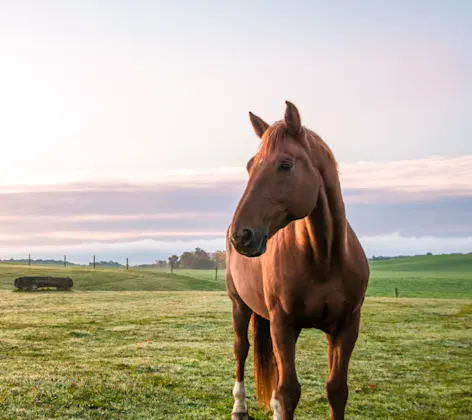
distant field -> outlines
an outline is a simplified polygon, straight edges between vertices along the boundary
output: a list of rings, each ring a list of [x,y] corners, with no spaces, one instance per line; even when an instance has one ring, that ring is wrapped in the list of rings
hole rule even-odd
[[[374,271],[400,271],[445,272],[462,272],[472,274],[472,254],[452,254],[448,255],[415,256],[414,257],[372,261],[371,266]]]
[[[176,270],[171,275],[168,270],[101,268],[94,269],[78,267],[65,268],[56,266],[26,266],[10,264],[0,264],[0,289],[13,290],[13,280],[18,276],[38,274],[42,275],[69,276],[74,279],[74,290],[133,291],[177,291],[181,290],[198,291],[221,291],[225,289],[224,279],[225,275],[224,270],[219,270],[217,280],[214,270]],[[424,256],[371,262],[371,277],[367,296],[395,296],[395,288],[398,289],[399,297],[450,298],[472,298],[472,255]]]
[[[395,288],[398,289],[399,297],[449,298],[472,298],[472,253],[463,255],[422,256],[371,262],[371,278],[368,290],[368,296],[395,296]]]
[[[215,281],[215,271],[185,270],[177,271],[172,274],[163,270],[126,269],[110,268],[98,268],[94,270],[89,268],[75,267],[66,268],[54,266],[29,266],[0,264],[0,289],[13,289],[13,282],[16,277],[32,275],[70,276],[74,282],[73,290],[90,291],[176,291],[182,290],[209,291],[224,290],[224,271],[220,272],[219,279]]]
[[[201,419],[224,420],[230,418],[234,380],[233,332],[231,322],[231,305],[224,292],[92,292],[14,293],[0,290],[0,417],[5,420],[32,419],[143,419],[181,420]],[[351,361],[349,377],[350,395],[345,418],[355,420],[412,419],[445,419],[464,420],[472,418],[472,395],[470,387],[472,300],[368,298],[365,303],[359,340]],[[297,346],[297,366],[303,393],[296,419],[328,419],[328,406],[324,390],[327,374],[326,339],[320,331],[303,330]],[[248,406],[254,420],[272,419],[271,415],[256,407],[252,369],[252,351],[247,363]]]

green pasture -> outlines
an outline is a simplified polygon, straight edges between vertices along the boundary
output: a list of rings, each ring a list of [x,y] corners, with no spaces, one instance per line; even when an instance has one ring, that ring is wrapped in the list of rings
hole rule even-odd
[[[84,292],[16,293],[0,291],[0,412],[3,419],[228,419],[233,402],[231,392],[234,382],[233,336],[229,301],[224,292]],[[350,395],[347,412],[348,419],[469,419],[472,415],[472,393],[470,388],[472,301],[468,300],[393,298],[373,298],[366,299],[360,337],[352,359],[349,379]],[[296,419],[328,419],[328,406],[323,387],[327,378],[326,344],[324,334],[314,330],[304,330],[297,346],[297,365],[302,387],[302,395]],[[258,409],[255,398],[250,354],[247,378],[249,410],[254,419],[271,419],[271,414]]]
[[[231,306],[224,290],[224,271],[220,271],[216,280],[214,271],[176,270],[172,275],[165,270],[62,268],[51,266],[28,266],[0,264],[0,419],[229,419],[233,401],[231,392],[234,382],[233,331],[231,321]],[[350,394],[346,416],[350,419],[472,419],[471,367],[472,363],[472,255],[420,257],[371,262],[371,280],[363,312],[360,337],[352,358],[349,380]],[[303,391],[296,419],[328,419],[328,408],[324,388],[327,377],[326,342],[324,335],[317,330],[303,330],[297,346],[297,365]],[[16,277],[35,274],[73,277],[74,291],[14,292],[13,282]],[[272,419],[271,414],[263,411],[255,403],[251,353],[247,371],[248,403],[253,420]]]

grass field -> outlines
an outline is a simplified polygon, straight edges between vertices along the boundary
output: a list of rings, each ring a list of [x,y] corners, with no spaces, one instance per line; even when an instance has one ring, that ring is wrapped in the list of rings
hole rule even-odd
[[[61,277],[70,276],[74,282],[73,290],[88,291],[188,291],[194,290],[199,291],[220,291],[225,290],[224,271],[220,271],[217,281],[214,270],[177,270],[171,274],[166,270],[133,269],[101,268],[94,269],[79,267],[66,268],[54,266],[32,266],[0,264],[0,289],[12,290],[14,279],[18,277],[29,275],[56,276]]]
[[[233,334],[231,322],[231,307],[224,291],[224,271],[216,281],[214,271],[180,270],[171,275],[164,271],[140,270],[34,267],[0,264],[0,419],[226,419],[230,417],[234,379]],[[472,419],[472,400],[470,367],[472,363],[472,255],[451,255],[371,262],[372,275],[363,314],[360,338],[352,359],[349,382],[350,390],[347,419]],[[328,419],[328,406],[324,390],[327,373],[325,336],[317,330],[304,330],[297,345],[297,365],[302,385],[302,395],[296,419]],[[12,293],[14,277],[31,274],[70,276],[75,280],[73,292]],[[252,376],[252,354],[248,359],[247,379],[250,414],[257,420],[273,418],[256,407]],[[396,286],[399,290],[399,298],[392,297]]]
[[[456,255],[423,256],[370,262],[371,270],[371,279],[369,283],[368,296],[395,296],[395,288],[397,288],[400,297],[448,298],[461,298],[472,299],[472,254],[460,254]]]
[[[2,290],[0,297],[0,408],[1,419],[228,419],[232,406],[231,392],[234,381],[233,337],[229,302],[224,292],[89,292],[13,293]],[[365,305],[360,338],[352,359],[349,382],[351,391],[346,418],[355,419],[469,419],[472,415],[472,393],[470,388],[472,301],[380,298],[367,298]],[[329,411],[323,388],[327,375],[325,338],[319,331],[302,332],[297,349],[297,364],[302,385],[302,396],[296,419],[326,419]],[[249,409],[254,419],[270,419],[271,415],[256,408],[251,366],[248,370]]]

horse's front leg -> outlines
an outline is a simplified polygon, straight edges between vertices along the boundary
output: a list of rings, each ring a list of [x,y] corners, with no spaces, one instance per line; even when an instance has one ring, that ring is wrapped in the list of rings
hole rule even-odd
[[[278,372],[278,384],[271,401],[271,406],[274,413],[273,420],[293,420],[295,410],[300,398],[301,392],[301,386],[297,378],[295,363],[295,352],[296,342],[301,329],[295,327],[285,316],[275,313],[271,318],[271,333],[274,355],[276,359]]]
[[[252,312],[240,299],[235,298],[232,300],[233,312],[233,326],[235,334],[234,347],[234,353],[236,360],[236,382],[233,389],[234,404],[232,412],[232,420],[248,420],[248,413],[246,401],[246,391],[244,381],[245,362],[247,357],[249,348],[248,333],[248,328],[250,319]]]

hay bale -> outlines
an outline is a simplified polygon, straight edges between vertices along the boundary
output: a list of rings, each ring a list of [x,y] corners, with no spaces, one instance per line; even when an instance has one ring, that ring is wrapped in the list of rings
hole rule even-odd
[[[22,290],[35,290],[39,288],[54,287],[58,290],[69,290],[73,287],[73,282],[71,278],[67,277],[63,278],[61,277],[39,276],[23,276],[15,279],[14,284],[15,287]]]

